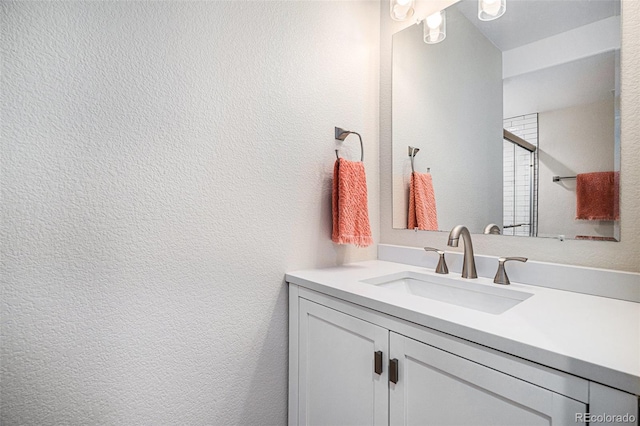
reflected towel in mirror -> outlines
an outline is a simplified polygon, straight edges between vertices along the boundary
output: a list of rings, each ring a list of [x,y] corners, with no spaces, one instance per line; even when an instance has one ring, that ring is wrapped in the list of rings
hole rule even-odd
[[[364,166],[363,162],[354,162],[340,158],[335,162],[332,195],[332,204],[333,222],[332,241],[339,244],[354,244],[359,247],[366,247],[374,243],[373,242],[368,213],[367,186]]]
[[[431,174],[413,172],[411,176],[409,200],[408,229],[430,230],[438,230],[437,214],[435,196]]]
[[[595,172],[591,173],[578,174],[576,178],[576,219],[583,220],[619,220],[619,210],[617,202],[618,196],[618,172]]]

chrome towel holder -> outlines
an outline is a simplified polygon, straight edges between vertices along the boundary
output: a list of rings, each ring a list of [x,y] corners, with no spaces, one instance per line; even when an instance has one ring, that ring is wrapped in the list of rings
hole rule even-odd
[[[415,156],[420,150],[419,148],[408,146],[408,154],[411,159],[411,167],[412,173],[415,172],[414,165],[414,160]],[[427,168],[427,173],[431,172],[430,171],[430,168]]]
[[[349,134],[354,134],[358,136],[359,138],[361,150],[361,157],[360,161],[363,162],[364,154],[363,146],[363,142],[360,134],[359,133],[347,130],[337,127],[335,127],[335,139],[337,140],[344,141]],[[339,159],[338,153],[338,149],[335,150],[336,156],[336,158]]]

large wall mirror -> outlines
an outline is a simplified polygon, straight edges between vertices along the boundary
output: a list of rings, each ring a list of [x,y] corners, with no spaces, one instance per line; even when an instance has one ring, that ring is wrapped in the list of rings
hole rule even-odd
[[[493,21],[478,20],[478,0],[462,0],[446,9],[446,38],[440,43],[426,44],[423,23],[412,25],[393,35],[392,102],[393,190],[393,227],[398,229],[450,230],[454,225],[465,224],[472,233],[618,241],[620,225],[618,203],[620,159],[620,0],[507,0],[507,13]]]

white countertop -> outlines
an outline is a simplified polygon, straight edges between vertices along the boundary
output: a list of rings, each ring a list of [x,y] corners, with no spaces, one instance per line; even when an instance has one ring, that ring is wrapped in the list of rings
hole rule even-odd
[[[631,302],[512,282],[508,288],[535,294],[500,315],[490,314],[438,301],[397,292],[361,282],[361,280],[404,271],[411,271],[435,275],[434,270],[398,263],[375,260],[350,264],[338,267],[291,272],[285,276],[288,282],[431,328],[590,380],[632,393],[640,396],[640,303]],[[472,282],[495,287],[491,279],[480,277]],[[454,272],[448,276],[460,277]]]

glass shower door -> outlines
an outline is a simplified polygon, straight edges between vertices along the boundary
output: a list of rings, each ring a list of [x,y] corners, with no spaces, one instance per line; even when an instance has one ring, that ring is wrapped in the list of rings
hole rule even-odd
[[[503,160],[503,235],[537,236],[538,174],[538,114],[530,114],[504,119]]]
[[[534,231],[533,187],[534,163],[533,153],[515,144],[504,138],[503,155],[504,178],[503,185],[503,235],[534,236]]]

